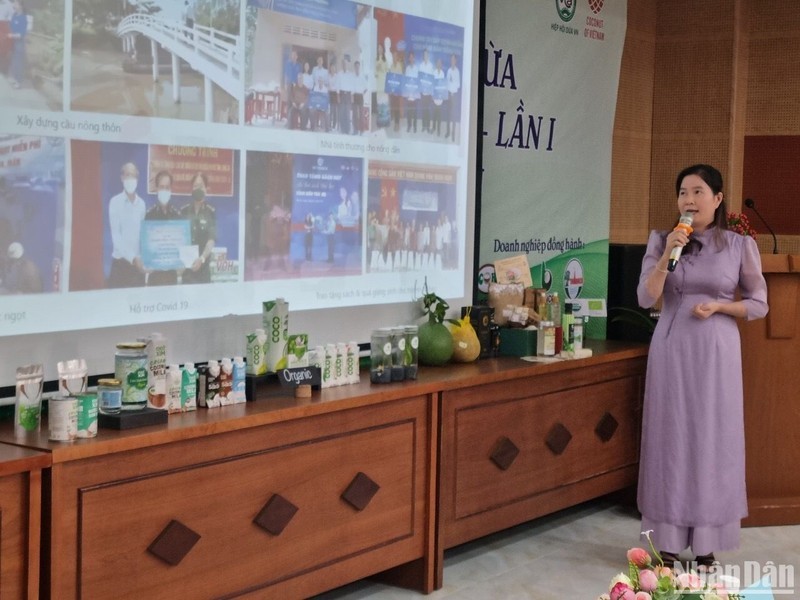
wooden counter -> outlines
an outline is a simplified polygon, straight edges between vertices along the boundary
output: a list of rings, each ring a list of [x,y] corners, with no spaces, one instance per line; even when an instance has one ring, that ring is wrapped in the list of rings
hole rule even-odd
[[[19,447],[0,444],[0,596],[5,599],[35,599],[39,597],[39,573],[41,514],[41,471],[50,465],[50,455]]]
[[[269,388],[256,402],[171,416],[167,425],[124,431],[101,430],[96,438],[68,443],[50,442],[45,432],[24,444],[51,454],[53,466],[45,472],[44,588],[51,598],[173,598],[178,591],[185,597],[303,598],[379,572],[390,580],[428,592],[441,585],[443,548],[631,484],[635,480],[638,416],[647,346],[620,342],[594,342],[592,358],[541,365],[506,357],[441,368],[420,368],[418,381],[371,386],[365,373],[359,384],[323,390],[304,400],[278,395],[278,387]],[[451,447],[464,408],[479,408],[494,420],[469,422],[464,432],[493,443],[505,435],[521,448],[519,463],[502,470],[503,505],[517,502],[507,491],[522,480],[519,471],[541,462],[543,471],[533,471],[512,518],[482,506],[467,533],[453,534],[448,523],[452,515],[439,508],[455,471],[479,483],[456,500],[456,513],[475,513],[469,503],[492,483],[483,463],[473,466]],[[557,421],[575,437],[551,460],[541,454],[548,433]],[[17,443],[9,427],[0,427],[0,442]],[[472,453],[494,450],[483,443]]]
[[[744,385],[744,406],[746,449],[746,470],[749,516],[742,523],[746,526],[800,524],[800,479],[797,475],[797,465],[800,460],[800,411],[798,407],[798,391],[800,387],[800,265],[800,255],[762,255],[762,268],[768,287],[769,312],[766,318],[750,322],[740,321]]]

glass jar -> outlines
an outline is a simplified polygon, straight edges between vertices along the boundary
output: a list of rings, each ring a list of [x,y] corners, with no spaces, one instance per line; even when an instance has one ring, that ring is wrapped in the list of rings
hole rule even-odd
[[[121,411],[122,405],[122,390],[121,383],[118,379],[108,378],[98,380],[97,392],[98,400],[98,407],[100,412],[104,414],[117,414]]]
[[[402,327],[396,327],[391,330],[392,357],[391,378],[392,381],[401,381],[405,379],[405,370],[404,363],[406,342],[404,328]]]
[[[115,379],[120,380],[122,395],[121,410],[140,410],[145,408],[147,403],[148,369],[148,359],[145,343],[137,342],[117,344],[115,358]]]
[[[392,379],[392,330],[384,328],[373,331],[371,336],[370,353],[371,362],[370,371],[370,379],[372,383],[390,383]]]
[[[403,363],[405,374],[405,379],[417,380],[418,362],[418,349],[419,343],[418,330],[418,326],[414,325],[404,326],[405,346]]]
[[[555,324],[551,321],[544,321],[540,322],[537,334],[537,354],[541,356],[555,356],[556,336],[556,331]]]

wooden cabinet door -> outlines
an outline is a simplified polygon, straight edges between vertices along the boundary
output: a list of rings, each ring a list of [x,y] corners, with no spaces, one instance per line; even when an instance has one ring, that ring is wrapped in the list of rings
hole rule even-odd
[[[641,386],[641,373],[616,367],[595,369],[593,381],[570,382],[570,373],[554,377],[533,378],[508,384],[494,384],[443,394],[442,441],[442,481],[440,507],[445,548],[614,490],[633,482],[638,459]]]
[[[425,539],[426,441],[425,399],[397,403],[384,411],[372,410],[368,419],[347,411],[299,423],[263,427],[227,437],[230,444],[240,443],[239,452],[213,457],[203,446],[213,440],[198,440],[149,449],[138,459],[147,461],[147,472],[89,477],[92,460],[80,465],[85,481],[77,486],[77,598],[174,598],[177,593],[186,598],[214,598],[251,593],[255,597],[299,598],[423,556]],[[116,462],[121,467],[134,465],[123,453]],[[182,455],[190,461],[175,460]]]

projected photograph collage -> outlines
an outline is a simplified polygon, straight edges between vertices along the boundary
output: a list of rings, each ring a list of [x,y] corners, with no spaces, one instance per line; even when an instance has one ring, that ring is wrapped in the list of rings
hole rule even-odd
[[[471,73],[472,1],[450,0],[409,13],[401,0],[118,0],[0,1],[0,296],[101,292],[106,299],[147,300],[146,289],[158,287],[166,300],[182,299],[183,314],[164,315],[170,319],[247,313],[235,305],[215,309],[206,298],[234,284],[248,296],[263,296],[261,282],[275,294],[298,298],[296,308],[314,307],[315,298],[299,299],[309,291],[344,285],[368,293],[385,286],[384,302],[409,300],[392,293],[391,277],[444,276],[442,286],[460,280],[446,274],[464,270],[464,223],[466,214],[469,97],[463,72]],[[21,318],[13,333],[36,332],[35,326]]]

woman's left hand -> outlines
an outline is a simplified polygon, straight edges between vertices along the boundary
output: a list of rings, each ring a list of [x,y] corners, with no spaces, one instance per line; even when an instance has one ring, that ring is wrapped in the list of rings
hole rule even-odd
[[[692,310],[692,314],[696,317],[702,319],[706,319],[718,311],[719,304],[715,302],[710,302],[708,303],[701,303],[694,306]]]

